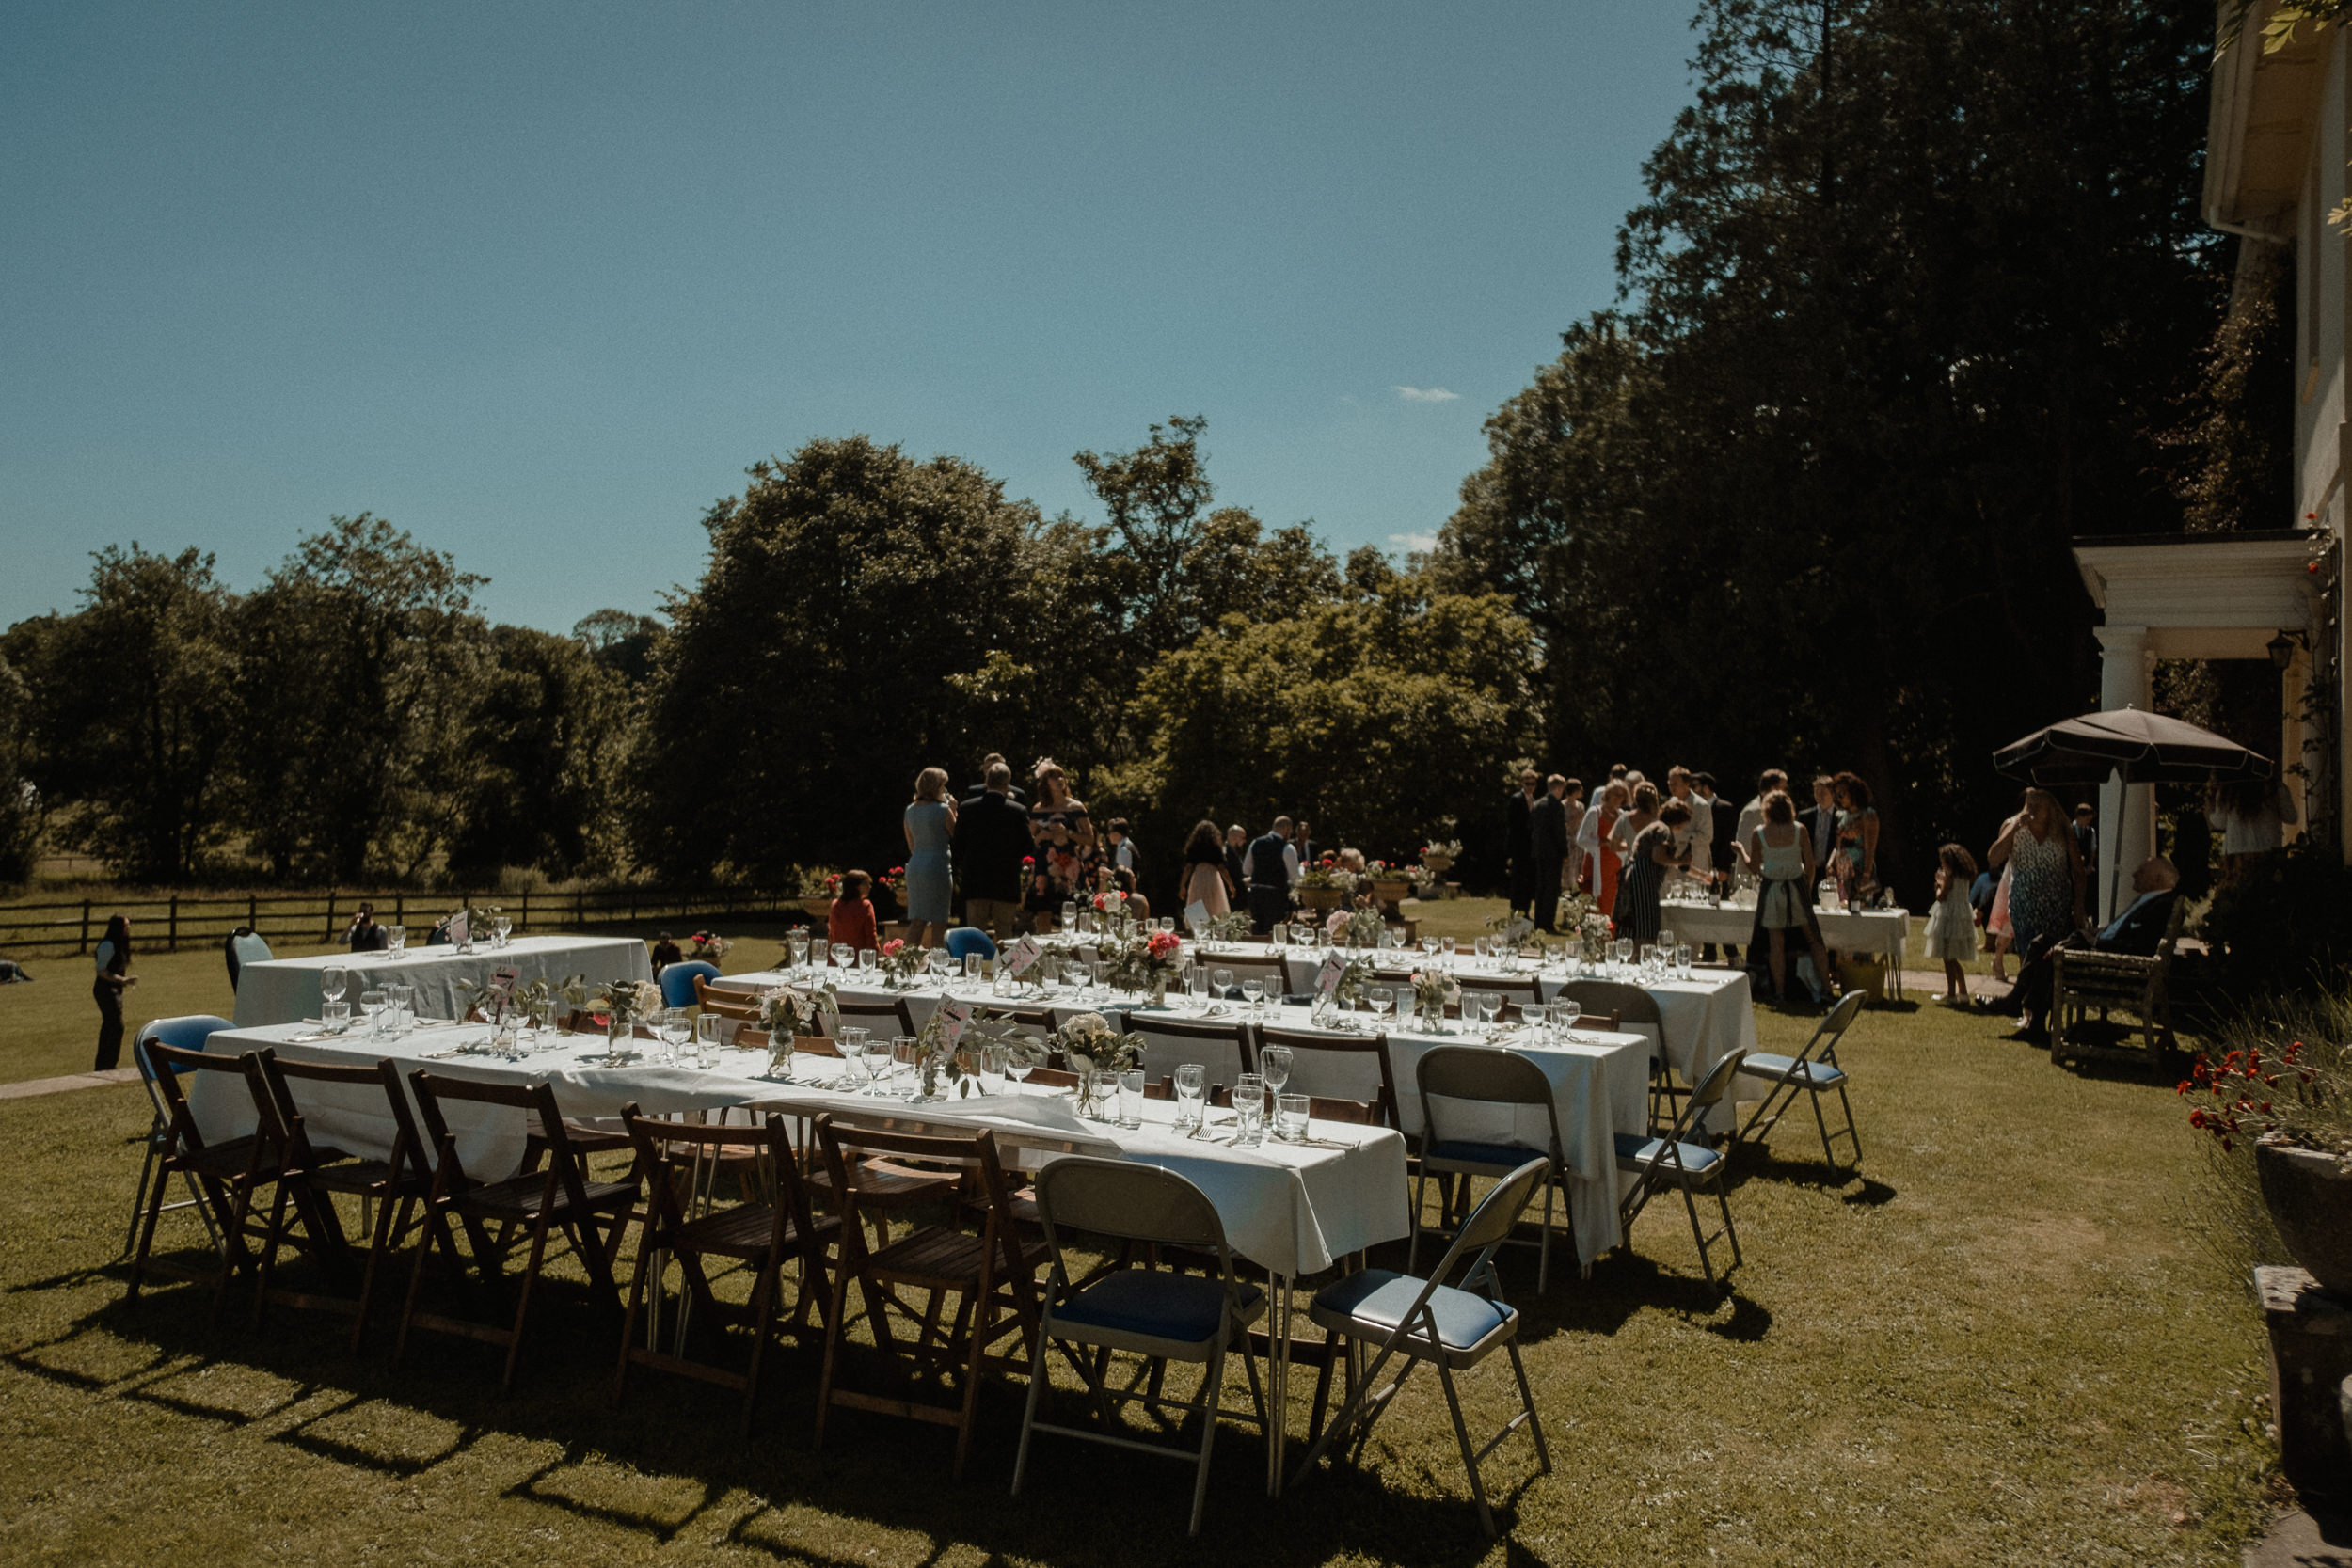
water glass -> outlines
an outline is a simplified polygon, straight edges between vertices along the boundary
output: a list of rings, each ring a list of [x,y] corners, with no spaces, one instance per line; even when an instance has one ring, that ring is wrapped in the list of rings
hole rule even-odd
[[[1127,1129],[1140,1128],[1141,1123],[1141,1110],[1145,1098],[1146,1074],[1140,1068],[1121,1072],[1119,1077],[1119,1126]]]
[[[856,958],[856,951],[848,943],[834,943],[829,950],[834,967],[846,969],[853,965]]]
[[[332,1003],[342,1001],[347,990],[348,978],[346,971],[340,967],[328,967],[322,972],[321,982],[321,994],[324,1002]]]
[[[953,960],[950,955],[944,949],[932,949],[927,956],[926,966],[934,982],[944,984],[950,971]]]
[[[1661,952],[1670,953],[1677,944],[1673,929],[1661,927],[1657,934],[1656,942]]]
[[[1489,938],[1481,937],[1474,940],[1473,947],[1476,957],[1483,959],[1491,957],[1493,952],[1493,944]]]
[[[901,1090],[901,1098],[913,1099],[920,1090],[920,1050],[917,1037],[900,1035],[893,1037],[890,1046],[890,1062],[893,1074],[904,1077],[906,1081]]]
[[[1544,1035],[1544,1028],[1549,1017],[1547,1008],[1541,1003],[1520,1004],[1518,1009],[1520,1022],[1540,1037]]]
[[[963,974],[967,981],[976,984],[980,981],[982,975],[983,957],[977,953],[968,953],[963,957],[962,963]]]
[[[1078,906],[1075,900],[1066,900],[1061,904],[1060,917],[1060,928],[1067,930],[1074,929],[1078,915]]]
[[[707,1069],[716,1067],[721,1042],[722,1019],[715,1015],[705,1015],[695,1021],[696,1066]],[[787,1030],[786,1038],[788,1044],[789,1035]]]
[[[1200,1123],[1205,1085],[1205,1068],[1203,1064],[1189,1063],[1179,1066],[1173,1077],[1177,1109],[1175,1124],[1181,1130],[1196,1129]]]
[[[394,1034],[404,1033],[413,1026],[416,1021],[414,1010],[414,987],[406,984],[393,983],[384,987],[386,1015],[389,1020],[389,1031]]]
[[[977,1070],[982,1095],[997,1095],[1003,1093],[1008,1068],[1008,1053],[1002,1045],[987,1045],[977,1053]]]
[[[323,1002],[322,1010],[322,1022],[325,1031],[329,1034],[341,1035],[348,1028],[350,1020],[350,1004],[341,1000]]]
[[[803,970],[807,965],[811,943],[806,934],[795,934],[788,937],[787,944],[792,969]]]
[[[1674,948],[1674,969],[1677,977],[1686,980],[1692,978],[1693,958],[1692,947],[1687,943],[1677,943]]]
[[[1209,984],[1207,973],[1203,967],[1196,963],[1187,970],[1185,977],[1187,993],[1196,1011],[1205,1010],[1209,993]]]
[[[854,1085],[871,1076],[866,1071],[866,1050],[870,1031],[863,1027],[842,1025],[837,1029],[835,1044],[845,1064],[850,1082]]]
[[[386,1012],[387,1000],[385,991],[380,989],[366,989],[359,993],[359,1006],[362,1019],[366,1022],[369,1033],[380,1037],[389,1033]]]
[[[1283,1142],[1301,1142],[1307,1137],[1310,1124],[1311,1098],[1303,1093],[1283,1093],[1277,1097],[1276,1136]]]
[[[878,968],[879,955],[877,950],[869,948],[861,948],[856,953],[856,967],[863,974],[870,974]]]
[[[1442,948],[1449,968],[1453,967],[1458,954],[1457,939],[1450,936],[1442,939]]]
[[[386,935],[389,958],[397,960],[404,958],[407,932],[405,925],[394,924],[384,927]]]
[[[1236,1121],[1235,1146],[1240,1147],[1256,1147],[1263,1142],[1265,1111],[1265,1085],[1259,1074],[1243,1072],[1238,1078],[1232,1097]]]
[[[1286,945],[1289,933],[1288,922],[1273,922],[1269,929],[1269,940],[1271,944],[1279,950]]]
[[[1258,1075],[1268,1088],[1279,1094],[1290,1080],[1295,1054],[1290,1047],[1272,1045],[1263,1048],[1259,1053],[1261,1068]]]

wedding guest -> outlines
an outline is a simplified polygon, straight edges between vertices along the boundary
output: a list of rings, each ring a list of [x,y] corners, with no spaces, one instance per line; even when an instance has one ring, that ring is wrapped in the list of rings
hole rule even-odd
[[[1230,895],[1238,903],[1248,883],[1246,860],[1248,839],[1243,825],[1236,823],[1226,829],[1225,852]]]
[[[1564,796],[1567,782],[1564,775],[1554,774],[1545,781],[1545,792],[1529,807],[1532,915],[1538,930],[1556,932],[1561,870],[1572,843]]]
[[[1627,808],[1630,792],[1621,781],[1613,780],[1604,789],[1599,800],[1585,819],[1592,830],[1590,853],[1591,885],[1597,910],[1613,910],[1622,861],[1615,841],[1615,829]]]
[[[1135,873],[1124,867],[1105,865],[1098,868],[1098,879],[1105,892],[1114,892],[1122,896],[1125,914],[1140,922],[1152,918],[1149,899],[1138,892]]]
[[[1506,798],[1506,834],[1505,852],[1509,868],[1507,891],[1509,911],[1514,914],[1529,914],[1534,900],[1535,870],[1532,847],[1531,813],[1543,792],[1542,775],[1532,766],[1521,770],[1518,788]]]
[[[2074,813],[2073,831],[2087,866],[2097,865],[2097,835],[2095,824],[2095,808],[2088,802],[2076,804]]]
[[[1320,853],[1311,832],[1311,825],[1307,819],[1299,818],[1296,823],[1292,841],[1302,864],[1312,864]]]
[[[380,951],[389,949],[389,932],[375,921],[373,902],[362,901],[345,932],[346,945],[351,952]]]
[[[1810,837],[1798,823],[1793,802],[1784,788],[1773,790],[1763,799],[1762,821],[1741,847],[1743,860],[1761,883],[1751,942],[1751,957],[1759,941],[1767,945],[1769,973],[1775,1000],[1788,1000],[1787,934],[1792,930],[1804,933],[1815,971],[1814,1001],[1823,1002],[1830,972],[1827,955],[1813,911],[1813,889],[1818,876]]]
[[[1023,861],[1033,851],[1026,813],[1011,800],[1010,770],[1000,759],[988,765],[980,792],[963,804],[955,819],[952,856],[962,884],[965,922],[1000,941],[1009,940],[1020,928],[1024,892]]]
[[[1633,835],[1656,818],[1662,797],[1657,787],[1645,781],[1630,784],[1629,810],[1611,826],[1609,837],[1619,857],[1621,864],[1629,852]]]
[[[1692,774],[1692,792],[1708,803],[1711,827],[1709,856],[1713,881],[1727,892],[1735,870],[1740,864],[1737,834],[1738,815],[1728,800],[1719,796],[1712,773],[1699,771]],[[1738,943],[1723,942],[1721,956],[1725,961],[1737,962],[1740,951]],[[1703,961],[1713,962],[1718,958],[1718,944],[1708,942],[1702,949]]]
[[[1939,848],[1939,864],[1935,883],[1935,903],[1923,931],[1929,958],[1942,960],[1947,982],[1946,1005],[1965,1006],[1969,1001],[1965,966],[1976,955],[1977,934],[1971,905],[1972,888],[1979,876],[1974,859],[1963,846],[1949,842]]]
[[[2013,948],[2026,964],[2074,931],[2086,927],[2087,868],[2055,795],[2038,786],[2025,790],[2020,810],[2007,820],[1988,854],[1989,863],[2010,868],[2007,917]]]
[[[1836,775],[1833,784],[1836,811],[1838,879],[1849,903],[1863,903],[1876,895],[1880,886],[1875,860],[1881,826],[1867,783],[1849,770]]]
[[[2284,827],[2296,825],[2300,819],[2292,795],[2277,781],[2247,780],[2212,787],[2208,792],[2207,816],[2212,825],[2220,830],[2224,884],[2235,879],[2253,857],[2282,847]]]
[[[944,945],[946,932],[952,922],[953,871],[951,845],[957,816],[956,806],[947,797],[949,778],[944,768],[930,767],[918,775],[914,798],[902,815],[902,827],[909,852],[903,871],[911,940],[921,948]]]
[[[110,918],[95,952],[95,974],[92,995],[101,1015],[94,1070],[108,1071],[118,1065],[124,1034],[123,991],[139,981],[128,973],[132,952],[129,921],[119,912]]]
[[[832,945],[846,945],[854,952],[880,948],[879,932],[874,908],[866,896],[872,879],[860,869],[842,873],[838,894],[829,911],[828,942]]]
[[[1662,923],[1661,900],[1666,872],[1689,868],[1690,851],[1678,844],[1679,834],[1690,826],[1691,811],[1678,799],[1657,805],[1653,787],[1649,818],[1635,829],[1613,909],[1614,934],[1640,943],[1655,942]],[[1639,803],[1628,820],[1639,820],[1645,813]]]
[[[1134,843],[1129,819],[1114,816],[1106,826],[1108,847],[1107,858],[1110,864],[1140,875],[1142,868],[1141,853]]]
[[[1779,768],[1769,768],[1759,774],[1756,796],[1740,810],[1736,827],[1736,846],[1743,855],[1755,831],[1764,820],[1763,803],[1773,791],[1785,791],[1788,783],[1786,773]]]
[[[1559,895],[1581,885],[1582,854],[1581,837],[1583,820],[1587,814],[1583,786],[1580,778],[1567,778],[1562,799],[1567,816],[1569,847],[1562,867],[1558,887],[1549,890],[1549,895],[1556,909]]]
[[[1231,911],[1232,891],[1225,848],[1214,822],[1204,819],[1197,823],[1188,837],[1183,854],[1184,870],[1178,897],[1187,912],[1193,904],[1203,905],[1210,916],[1223,916]]]
[[[1810,783],[1814,805],[1800,812],[1798,821],[1806,829],[1817,866],[1828,868],[1837,834],[1836,805],[1834,778],[1828,774],[1817,774]]]
[[[1085,805],[1071,793],[1065,769],[1050,758],[1040,758],[1033,771],[1039,798],[1029,808],[1029,822],[1036,861],[1027,895],[1027,906],[1040,931],[1051,930],[1061,905],[1090,886],[1092,867],[1101,861],[1095,831]]]
[[[663,931],[659,934],[659,939],[652,948],[650,958],[653,970],[657,976],[668,965],[683,961],[682,952],[670,932]]]
[[[2047,1044],[2047,1013],[2050,1006],[2055,966],[2050,954],[2059,948],[2120,953],[2146,957],[2155,955],[2169,926],[2178,895],[2179,873],[2169,859],[2155,855],[2137,867],[2131,883],[2137,898],[2098,932],[2076,931],[2046,946],[2024,963],[2009,1000],[2021,1010],[2024,1037],[2034,1044]]]
[[[1695,792],[1692,773],[1685,767],[1677,765],[1669,768],[1667,776],[1668,788],[1674,800],[1684,806],[1689,816],[1689,824],[1681,835],[1688,850],[1688,869],[1696,875],[1708,876],[1712,870],[1713,826],[1710,807],[1706,800]]]
[[[1293,822],[1287,816],[1276,817],[1266,833],[1250,843],[1247,856],[1248,900],[1253,930],[1262,935],[1269,932],[1273,925],[1287,918],[1291,902],[1291,890],[1299,874],[1299,859],[1291,839]]]
[[[1000,767],[1006,768],[1008,781],[1010,777],[1009,767],[1002,753],[992,752],[983,757],[980,765],[981,782],[967,791],[964,803],[968,805],[990,788],[987,780],[992,769]],[[1025,799],[1023,791],[1009,784],[1005,792],[1009,800],[1015,803],[1023,803]]]

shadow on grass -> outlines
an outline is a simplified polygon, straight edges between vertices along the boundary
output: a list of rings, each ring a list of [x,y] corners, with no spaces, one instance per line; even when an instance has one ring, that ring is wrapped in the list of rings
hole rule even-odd
[[[1039,1436],[1025,1497],[1008,1497],[1024,1386],[998,1377],[982,1389],[972,1466],[962,1486],[948,1483],[953,1430],[836,1408],[823,1449],[812,1447],[820,1338],[771,1348],[752,1439],[736,1439],[739,1393],[642,1372],[620,1411],[610,1404],[616,1329],[582,1279],[547,1276],[537,1293],[514,1395],[496,1392],[501,1352],[459,1337],[416,1332],[403,1370],[389,1367],[398,1312],[373,1328],[360,1355],[344,1354],[345,1316],[276,1308],[260,1336],[242,1330],[247,1283],[234,1285],[221,1328],[208,1331],[209,1291],[173,1282],[94,1307],[59,1334],[0,1357],[2,1364],[87,1398],[124,1399],[403,1483],[448,1464],[488,1436],[548,1446],[499,1495],[664,1547],[692,1528],[781,1560],[870,1568],[870,1529],[909,1538],[907,1560],[927,1561],[960,1543],[996,1558],[1114,1566],[1241,1552],[1281,1568],[1326,1561],[1334,1552],[1429,1568],[1478,1560],[1489,1550],[1456,1461],[1437,1471],[1438,1497],[1414,1496],[1415,1469],[1375,1440],[1364,1466],[1327,1465],[1271,1505],[1264,1496],[1264,1449],[1246,1425],[1220,1428],[1200,1542],[1184,1539],[1191,1470],[1157,1458]],[[1554,1302],[1535,1302],[1532,1257],[1509,1279],[1534,1332],[1606,1331],[1643,1306],[1716,1315],[1721,1302],[1705,1287],[1634,1258],[1606,1259],[1589,1288],[1554,1289]],[[1538,1479],[1532,1444],[1519,1436],[1490,1456],[1485,1471],[1499,1528],[1512,1528],[1513,1500]],[[1304,1401],[1313,1380],[1293,1372],[1290,1467],[1303,1456]],[[113,1375],[70,1364],[77,1343],[137,1361]],[[1406,1399],[1435,1405],[1390,1417],[1443,1427],[1435,1380]],[[1724,1333],[1760,1333],[1770,1315],[1734,1301]],[[707,1338],[693,1352],[740,1365],[740,1338],[717,1352]],[[280,1267],[280,1285],[307,1282],[310,1261]],[[1118,1497],[1117,1529],[1107,1528],[1104,1498]],[[1471,1378],[1509,1377],[1500,1359]]]

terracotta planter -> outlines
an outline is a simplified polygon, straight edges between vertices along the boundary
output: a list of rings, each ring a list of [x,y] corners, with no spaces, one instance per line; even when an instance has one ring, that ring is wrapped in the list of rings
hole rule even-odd
[[[2352,1160],[2331,1154],[2265,1143],[2256,1146],[2257,1171],[2265,1204],[2281,1239],[2297,1263],[2328,1291],[2352,1300]]]
[[[830,899],[823,897],[813,897],[800,899],[801,907],[812,919],[821,923],[829,919],[832,904]]]
[[[1405,880],[1382,879],[1370,883],[1373,897],[1391,911],[1405,899],[1411,895],[1412,884]]]
[[[1337,888],[1324,888],[1305,887],[1298,890],[1297,895],[1303,907],[1318,911],[1327,911],[1341,907],[1347,895]]]

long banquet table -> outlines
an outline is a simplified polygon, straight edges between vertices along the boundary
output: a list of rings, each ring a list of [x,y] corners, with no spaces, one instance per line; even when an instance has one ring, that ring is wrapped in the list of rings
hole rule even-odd
[[[1900,996],[1910,929],[1910,913],[1903,910],[1857,910],[1817,908],[1814,912],[1827,948],[1836,952],[1884,955],[1888,958],[1893,994]],[[1748,945],[1754,937],[1755,905],[1713,904],[1668,899],[1661,904],[1662,921],[1683,942]]]
[[[394,982],[415,986],[415,1011],[419,1018],[447,1020],[462,1016],[466,1006],[455,986],[460,979],[481,985],[501,968],[513,967],[523,982],[582,975],[589,986],[626,980],[649,981],[654,977],[645,943],[634,939],[551,935],[513,938],[501,948],[483,942],[465,955],[450,944],[407,949],[399,958],[384,951],[330,954],[257,962],[243,966],[238,981],[234,1019],[240,1028],[316,1019],[321,1006],[321,977],[327,968],[342,968],[350,979],[344,1000],[356,1005],[359,991]]]
[[[612,1117],[631,1101],[650,1114],[742,1107],[808,1117],[831,1112],[882,1114],[944,1127],[990,1127],[1014,1164],[1032,1167],[1072,1151],[1124,1158],[1172,1169],[1199,1184],[1218,1211],[1232,1248],[1274,1275],[1275,1398],[1286,1411],[1293,1280],[1409,1231],[1405,1143],[1394,1130],[1322,1121],[1310,1126],[1310,1143],[1235,1148],[1216,1135],[1190,1136],[1172,1129],[1173,1104],[1148,1101],[1138,1129],[1078,1119],[1058,1092],[1036,1090],[917,1103],[863,1093],[847,1082],[852,1069],[837,1058],[795,1055],[789,1078],[770,1075],[768,1053],[723,1048],[709,1069],[636,1063],[613,1066],[602,1037],[555,1037],[547,1048],[517,1055],[490,1053],[487,1026],[461,1023],[424,1027],[397,1036],[325,1036],[312,1024],[282,1023],[216,1033],[208,1050],[231,1053],[270,1047],[285,1057],[350,1063],[392,1057],[405,1072],[421,1066],[437,1073],[507,1083],[548,1082],[567,1117]],[[313,1138],[360,1155],[389,1154],[393,1124],[376,1091],[306,1085],[300,1102]],[[448,1109],[460,1160],[477,1175],[504,1175],[518,1166],[527,1132],[521,1113],[455,1101]],[[255,1118],[244,1082],[224,1074],[198,1074],[191,1083],[191,1108],[208,1140],[250,1132]],[[1285,1423],[1277,1420],[1268,1456],[1268,1488],[1279,1491]]]

